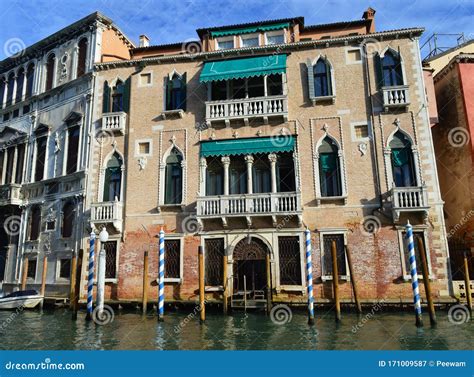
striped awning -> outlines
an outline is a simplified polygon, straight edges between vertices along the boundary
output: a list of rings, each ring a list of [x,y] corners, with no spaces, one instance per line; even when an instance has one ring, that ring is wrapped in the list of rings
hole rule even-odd
[[[266,137],[250,138],[230,140],[220,140],[201,142],[200,157],[222,156],[243,155],[264,153],[289,152],[294,150],[295,141],[293,136],[289,135],[282,135],[284,136]]]

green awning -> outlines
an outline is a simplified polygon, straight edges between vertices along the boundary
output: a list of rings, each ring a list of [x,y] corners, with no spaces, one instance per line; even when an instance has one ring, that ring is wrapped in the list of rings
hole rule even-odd
[[[282,54],[283,55],[272,55],[255,57],[238,59],[231,59],[205,63],[200,76],[200,82],[204,82],[244,78],[274,74],[286,73],[286,55]]]
[[[268,31],[277,30],[285,28],[289,28],[289,23],[287,22],[285,23],[280,23],[269,25],[254,26],[250,27],[242,28],[230,29],[218,31],[212,31],[211,34],[212,38],[232,35],[243,34]]]
[[[230,140],[207,141],[201,143],[201,149],[200,153],[201,157],[220,156],[242,155],[263,153],[284,152],[288,152],[293,151],[295,142],[294,137],[287,135],[282,136],[253,138]]]

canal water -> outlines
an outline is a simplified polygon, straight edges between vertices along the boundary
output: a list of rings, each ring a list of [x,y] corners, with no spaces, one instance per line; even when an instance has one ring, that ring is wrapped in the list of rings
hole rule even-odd
[[[473,348],[474,330],[474,321],[453,320],[446,312],[438,311],[438,325],[431,329],[428,316],[424,314],[425,327],[416,329],[412,313],[366,313],[362,316],[343,312],[342,324],[335,324],[333,312],[316,313],[316,324],[310,328],[307,324],[307,317],[303,311],[295,311],[271,317],[261,313],[237,313],[227,316],[217,312],[208,312],[205,324],[199,324],[199,314],[194,312],[183,313],[173,312],[167,314],[164,322],[159,323],[154,315],[144,317],[136,312],[115,310],[113,321],[103,325],[85,321],[85,312],[80,312],[77,321],[72,321],[70,311],[63,309],[38,311],[0,311],[0,350],[36,350],[40,349],[57,350],[139,350],[143,349],[174,350],[365,350],[469,350]]]

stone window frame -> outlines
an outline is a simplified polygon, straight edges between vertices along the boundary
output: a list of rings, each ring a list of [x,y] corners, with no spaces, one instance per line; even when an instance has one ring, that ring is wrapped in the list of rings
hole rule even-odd
[[[172,283],[183,284],[184,278],[184,235],[175,233],[170,235],[166,234],[165,235],[165,244],[167,240],[179,240],[180,254],[180,259],[179,278],[169,278],[165,277],[164,279],[164,283]],[[166,252],[165,254],[165,265],[166,263]]]
[[[79,64],[79,42],[85,39],[86,41],[86,57],[85,62],[84,73],[81,77],[82,77],[91,71],[91,66],[90,62],[93,60],[91,56],[92,51],[91,46],[91,40],[90,42],[91,37],[87,33],[83,33],[75,39],[73,54],[74,54],[72,61],[71,74],[71,80],[78,79],[77,72]]]
[[[72,269],[72,260],[70,256],[71,255],[58,255],[56,261],[55,265],[56,269],[55,270],[55,281],[61,283],[69,283],[71,278],[71,270],[70,273],[69,278],[60,277],[61,261],[64,260],[68,259],[70,262],[70,266]]]
[[[275,288],[278,293],[282,291],[293,291],[305,293],[307,285],[306,284],[306,252],[305,237],[303,231],[278,231],[275,235],[273,242],[273,248],[275,268],[275,278],[276,286]],[[280,282],[280,269],[279,246],[279,237],[299,237],[300,249],[301,275],[301,285],[282,285]]]
[[[139,76],[137,82],[137,87],[152,87],[153,85],[153,71],[149,70],[151,71],[143,71],[139,73]],[[150,83],[145,83],[145,84],[141,82],[142,80],[142,76],[146,76],[144,75],[149,75],[150,77]]]
[[[122,160],[121,173],[121,180],[120,195],[119,202],[123,202],[123,199],[125,191],[125,175],[126,167],[125,158],[123,154],[118,149],[114,147],[112,151],[103,159],[102,165],[99,170],[99,183],[98,198],[98,202],[103,203],[104,191],[105,179],[107,167],[108,162],[113,156],[116,152]]]
[[[405,242],[403,233],[407,231],[405,226],[396,225],[399,250],[400,259],[401,263],[402,277],[405,282],[408,282],[412,280],[409,267],[405,263]],[[423,233],[423,238],[427,261],[428,269],[428,274],[429,280],[434,280],[434,276],[433,272],[430,258],[431,254],[428,235],[428,225],[412,225],[413,233]],[[417,266],[417,275],[419,280],[423,280],[422,266]]]
[[[316,230],[319,236],[319,240],[321,273],[321,280],[324,282],[328,281],[332,281],[333,279],[332,275],[324,275],[325,266],[324,261],[324,256],[326,252],[324,249],[324,235],[343,235],[344,239],[344,246],[348,246],[347,235],[349,231],[347,228],[324,228]],[[345,258],[346,275],[340,275],[339,278],[341,280],[350,281],[351,277],[347,257],[347,252],[344,252]]]
[[[58,86],[58,80],[57,73],[59,61],[59,48],[54,48],[46,53],[41,60],[41,70],[42,74],[41,81],[41,86],[40,84],[41,90],[38,92],[42,93],[53,89]],[[53,53],[54,55],[53,75],[52,80],[52,86],[50,89],[46,90],[47,80],[47,66],[49,58]]]
[[[184,152],[183,148],[179,147],[174,141],[169,148],[164,152],[160,162],[159,179],[159,203],[158,207],[181,207],[185,206],[186,202],[186,195],[185,191],[186,187],[187,165],[186,155]],[[181,203],[171,204],[165,204],[165,196],[166,184],[165,180],[166,172],[166,161],[174,147],[176,148],[182,156],[181,166],[182,170],[182,198]]]
[[[249,48],[258,47],[262,45],[261,42],[261,34],[257,32],[255,33],[244,34],[238,35],[239,47],[242,48]],[[243,40],[246,39],[255,39],[253,38],[257,38],[258,42],[258,44],[257,46],[249,47],[244,47],[243,44]]]
[[[310,101],[313,106],[320,102],[330,102],[334,105],[336,98],[336,88],[335,71],[334,66],[331,62],[327,55],[319,54],[312,60],[308,59],[306,64],[307,68],[307,75],[308,93]],[[315,96],[314,73],[314,68],[320,59],[323,59],[329,68],[331,94],[327,96]]]
[[[105,283],[119,284],[118,283],[120,272],[120,262],[119,264],[120,250],[121,242],[119,236],[115,235],[110,238],[109,238],[107,242],[115,242],[116,244],[116,258],[115,262],[116,266],[116,277],[114,278],[105,278]],[[100,251],[101,251],[102,247],[102,246],[99,241],[99,247],[100,248],[95,251],[96,255],[96,263],[98,263],[98,259]],[[95,281],[97,281],[97,277],[96,276]]]
[[[83,127],[84,117],[81,116],[81,120],[76,121],[66,125],[64,129],[64,146],[62,166],[61,171],[61,175],[64,176],[71,174],[75,174],[77,172],[81,170],[82,158],[82,147],[83,131]],[[69,145],[69,130],[75,127],[79,127],[79,133],[77,151],[78,149],[77,156],[76,169],[74,173],[67,173],[68,155],[70,143]]]
[[[204,266],[206,266],[206,250],[205,248],[206,240],[211,239],[224,239],[224,252],[227,257],[227,269],[228,273],[227,280],[228,280],[227,284],[229,288],[231,284],[231,280],[229,272],[232,268],[232,263],[229,263],[228,249],[229,247],[228,241],[228,237],[224,234],[209,234],[201,236],[200,246],[202,246],[204,251]],[[219,285],[217,286],[206,286],[205,289],[206,292],[213,292],[215,291],[220,292],[224,292],[224,285]]]
[[[231,48],[236,48],[236,36],[234,35],[230,35],[232,36],[227,36],[219,37],[215,38],[215,49],[216,51],[221,50],[226,50],[224,49],[220,49],[219,47],[219,43],[221,42],[225,42],[232,41],[233,43],[233,47]]]
[[[269,44],[268,41],[268,37],[270,36],[283,35],[283,44],[287,43],[287,38],[286,33],[287,35],[287,30],[288,29],[284,28],[283,29],[265,32],[264,35],[264,45],[267,46],[271,46],[275,44]]]
[[[407,79],[407,77],[405,69],[405,62],[402,54],[398,51],[393,48],[389,45],[388,45],[378,53],[377,52],[377,56],[379,60],[380,66],[382,66],[382,62],[385,55],[389,50],[393,55],[399,57],[402,76],[402,86],[404,85],[408,86],[409,85]],[[381,83],[381,86],[383,86],[383,83]]]
[[[153,155],[153,139],[151,138],[145,138],[143,139],[136,139],[135,142],[135,148],[134,157],[152,157]],[[139,148],[141,143],[148,143],[149,145],[149,152],[147,153],[140,153],[140,149]]]
[[[361,47],[358,47],[350,46],[345,48],[345,64],[347,65],[362,64],[363,60],[363,52]],[[349,60],[349,52],[351,52],[352,51],[359,51],[361,58],[360,60],[352,61]]]
[[[364,121],[358,121],[350,122],[351,138],[353,142],[366,142],[371,141],[371,137],[370,137],[372,129],[371,123],[369,119]],[[367,130],[368,136],[366,137],[358,138],[355,131],[355,127],[358,126],[365,126],[363,125],[367,126]]]

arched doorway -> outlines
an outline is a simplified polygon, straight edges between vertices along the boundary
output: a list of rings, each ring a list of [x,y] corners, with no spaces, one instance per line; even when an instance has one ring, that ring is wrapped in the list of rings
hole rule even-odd
[[[235,247],[233,253],[233,271],[234,293],[239,293],[245,290],[251,294],[254,298],[264,296],[269,288],[267,282],[269,275],[267,275],[269,260],[269,250],[266,244],[260,239],[253,237],[246,237],[240,241]]]

